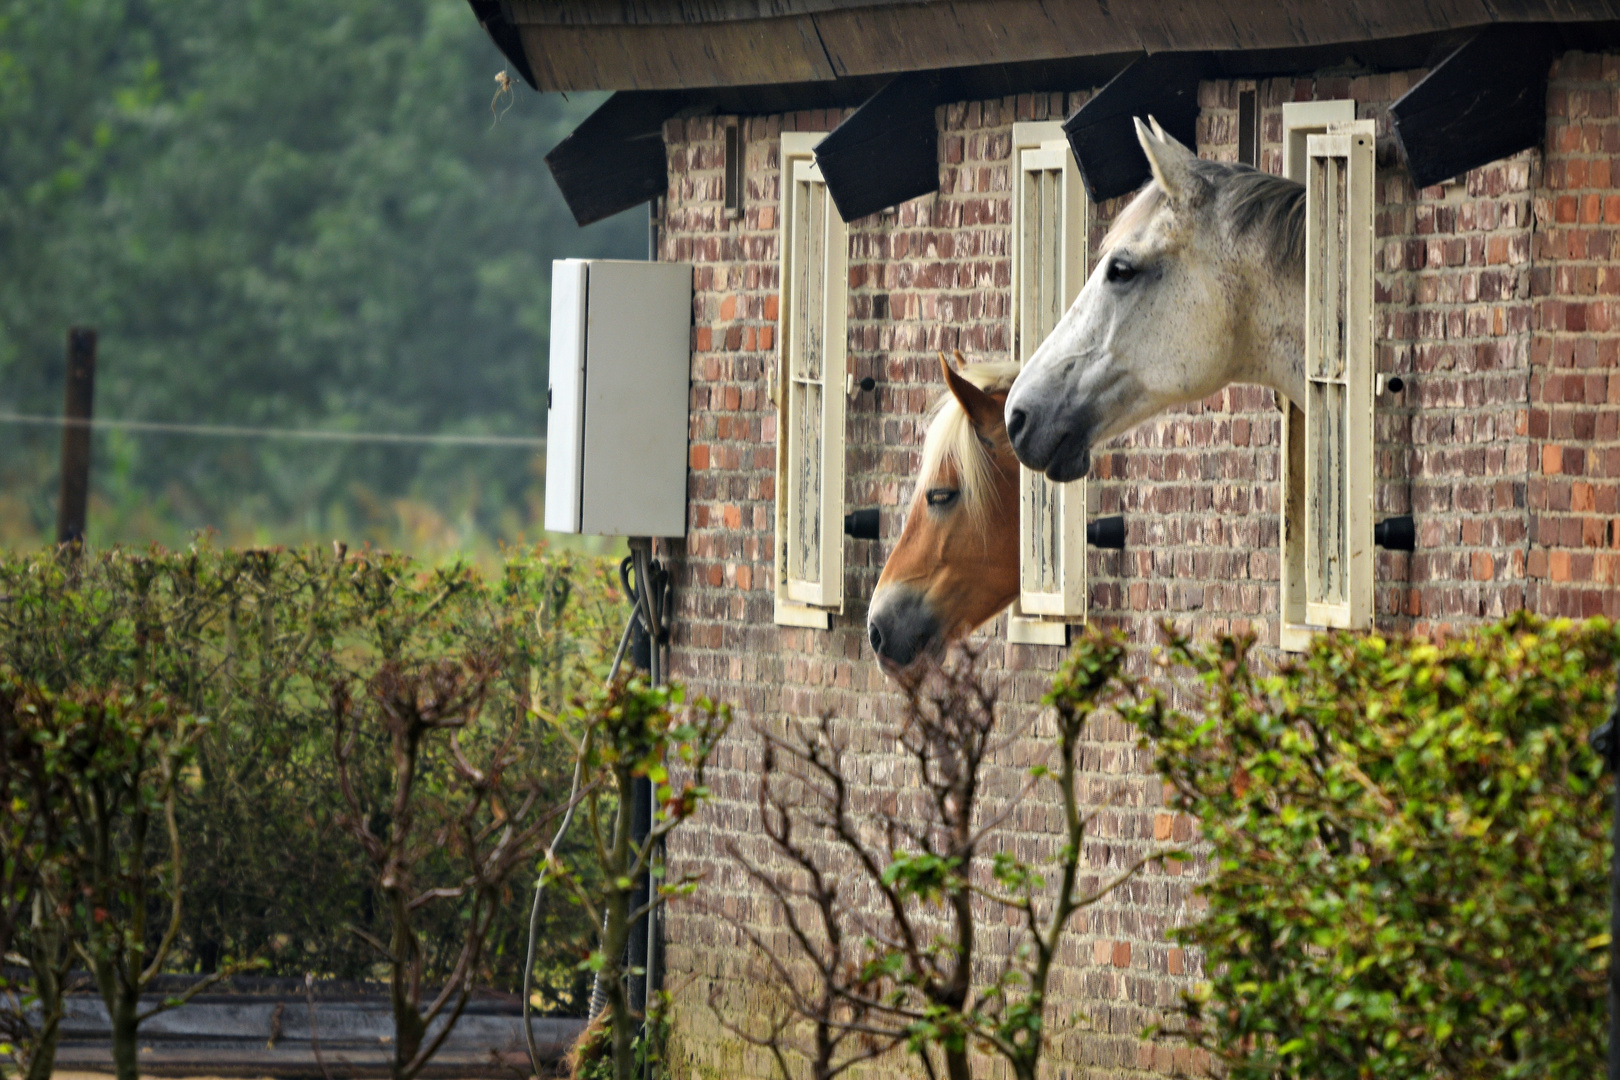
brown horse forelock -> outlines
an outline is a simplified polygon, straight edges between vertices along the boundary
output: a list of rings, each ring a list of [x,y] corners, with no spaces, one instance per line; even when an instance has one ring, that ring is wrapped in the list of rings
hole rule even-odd
[[[994,431],[979,432],[975,451],[988,459],[982,474],[991,490],[972,493],[984,512],[970,512],[970,497],[966,492],[951,511],[942,515],[931,512],[924,495],[929,488],[956,487],[961,481],[953,456],[945,455],[931,476],[920,477],[899,539],[888,557],[876,588],[902,584],[923,592],[948,641],[962,638],[995,616],[1017,598],[1019,587],[1018,532],[1019,470],[1003,424],[998,422]],[[986,391],[999,404],[1005,404],[1006,386]],[[958,409],[954,402],[947,402],[944,409]]]

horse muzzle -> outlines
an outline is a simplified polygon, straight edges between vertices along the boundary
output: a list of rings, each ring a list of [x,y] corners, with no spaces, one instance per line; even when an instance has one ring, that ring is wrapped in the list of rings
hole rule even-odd
[[[1056,404],[1041,400],[1036,393],[1020,393],[1021,385],[1016,383],[1007,401],[1005,415],[1009,440],[1019,462],[1057,482],[1070,482],[1089,473],[1092,424],[1086,408],[1065,408],[1061,399]]]
[[[908,669],[920,659],[938,653],[943,646],[943,628],[931,609],[924,594],[908,585],[894,584],[879,590],[873,595],[867,619],[868,638],[879,660],[891,674]]]

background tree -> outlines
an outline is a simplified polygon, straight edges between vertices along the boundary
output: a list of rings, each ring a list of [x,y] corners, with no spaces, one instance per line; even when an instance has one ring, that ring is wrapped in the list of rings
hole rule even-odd
[[[58,411],[66,327],[92,324],[102,332],[96,394],[101,415],[163,420],[425,432],[544,433],[550,259],[567,255],[646,256],[645,210],[579,231],[563,206],[541,157],[602,98],[535,94],[522,86],[497,125],[490,109],[495,73],[508,66],[458,0],[310,0],[221,6],[197,0],[0,0],[0,411]],[[176,540],[205,524],[242,538],[392,540],[423,549],[535,534],[537,463],[527,450],[355,446],[96,434],[91,540]],[[57,433],[0,424],[0,541],[27,542],[50,528]]]

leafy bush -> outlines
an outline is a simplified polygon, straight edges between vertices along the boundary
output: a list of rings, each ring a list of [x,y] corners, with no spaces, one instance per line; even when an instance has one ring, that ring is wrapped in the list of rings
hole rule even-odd
[[[667,902],[697,889],[696,876],[668,880],[662,851],[664,838],[690,821],[711,794],[705,783],[706,767],[733,720],[730,707],[703,698],[683,707],[684,691],[679,685],[650,686],[638,677],[620,678],[570,710],[580,737],[575,751],[580,765],[583,853],[548,867],[586,912],[597,944],[581,968],[596,972],[606,996],[605,1024],[591,1028],[584,1062],[576,1061],[576,1075],[630,1080],[635,1075],[667,1075],[656,1063],[667,1015],[656,998],[648,1004],[648,1015],[638,1016],[632,1008],[625,976],[636,974],[624,963],[632,933]],[[651,783],[651,817],[642,840],[636,840],[634,782],[642,777]],[[654,885],[648,894],[639,893],[639,883],[649,878]]]
[[[1166,660],[1191,669],[1207,690],[1206,708],[1184,716],[1155,694],[1132,714],[1155,743],[1158,768],[1176,791],[1180,809],[1197,816],[1211,852],[1205,914],[1176,937],[1203,952],[1210,983],[1186,1002],[1190,1040],[1208,1050],[1232,1078],[1589,1077],[1600,1074],[1605,1052],[1610,807],[1598,759],[1585,741],[1610,708],[1620,632],[1602,619],[1579,625],[1521,614],[1450,643],[1344,635],[1319,638],[1307,656],[1268,675],[1255,670],[1249,638],[1198,646],[1173,635]]]
[[[55,694],[11,677],[0,677],[0,720],[16,753],[6,754],[13,806],[28,824],[38,826],[21,855],[38,857],[30,863],[39,909],[28,926],[28,954],[41,1021],[39,1031],[24,1031],[24,1052],[4,1051],[26,1066],[30,1078],[48,1076],[62,1005],[62,979],[75,954],[87,965],[112,1019],[114,1070],[121,1080],[137,1077],[136,1035],[139,1022],[181,1000],[167,1001],[142,1013],[140,997],[164,966],[179,932],[184,879],[174,797],[181,773],[206,725],[149,688],[78,689]],[[7,1025],[31,1020],[23,1010],[11,1009]]]
[[[536,782],[535,807],[555,806],[568,792],[572,749],[536,713],[551,715],[598,678],[617,636],[620,601],[606,564],[545,552],[512,554],[502,574],[490,580],[462,567],[426,570],[396,555],[299,550],[220,551],[201,544],[188,551],[105,552],[74,563],[52,552],[0,559],[0,675],[66,701],[117,691],[164,704],[176,718],[208,718],[187,739],[190,760],[173,789],[186,891],[169,970],[216,972],[252,959],[276,974],[366,978],[384,971],[365,937],[390,938],[390,914],[363,849],[345,828],[346,802],[333,749],[332,691],[337,687],[376,688],[388,673],[401,678],[452,658],[478,661],[482,714],[499,717],[502,732],[524,734],[501,753]],[[587,929],[577,909],[558,897],[542,913],[541,994],[557,1008],[580,1007],[585,982],[575,968]],[[462,911],[446,903],[417,911],[413,928],[422,948],[417,977],[430,984],[468,973]],[[495,906],[471,976],[483,984],[517,985],[523,960],[524,905],[513,898]],[[23,917],[39,884],[23,875],[4,880],[13,950],[25,953],[38,936]],[[385,759],[380,766],[350,768],[350,787],[361,806],[387,806],[394,776]],[[414,870],[420,881],[461,880],[454,844],[429,850]],[[167,844],[153,841],[146,874],[162,870]],[[149,964],[165,927],[140,932]],[[15,837],[17,850],[46,841],[38,834]]]

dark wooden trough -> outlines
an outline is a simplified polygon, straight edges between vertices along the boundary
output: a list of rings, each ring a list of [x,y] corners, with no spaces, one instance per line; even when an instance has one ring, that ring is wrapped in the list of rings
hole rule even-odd
[[[236,979],[222,992],[202,993],[184,1005],[151,1018],[141,1026],[140,1060],[143,1073],[156,1076],[303,1077],[337,1080],[388,1075],[392,1049],[392,1018],[387,998],[381,987],[352,984],[316,984],[312,1003],[301,982],[277,979]],[[427,1077],[530,1076],[518,999],[510,995],[481,994],[472,1000],[439,1052],[422,1075]],[[58,1071],[111,1071],[110,1020],[100,997],[92,992],[71,995],[56,1063]],[[578,1019],[535,1016],[530,1019],[542,1059],[558,1066],[585,1023]],[[154,1005],[178,987],[162,986],[152,999]]]

